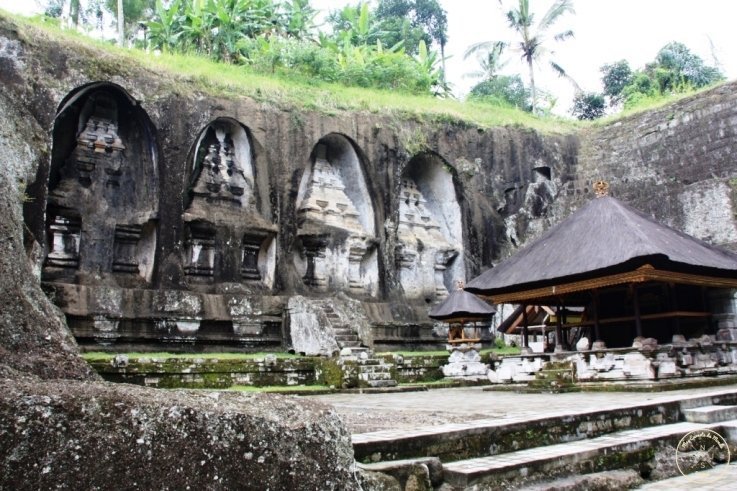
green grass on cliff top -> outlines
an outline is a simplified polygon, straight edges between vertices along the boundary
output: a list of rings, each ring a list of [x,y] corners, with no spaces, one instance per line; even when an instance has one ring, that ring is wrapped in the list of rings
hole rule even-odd
[[[234,97],[246,96],[283,109],[302,109],[329,114],[360,111],[431,122],[458,122],[485,127],[514,126],[534,129],[546,133],[571,133],[581,124],[577,121],[555,117],[537,117],[515,108],[406,94],[400,92],[357,88],[302,79],[292,79],[255,73],[246,67],[213,62],[200,56],[162,53],[158,55],[136,49],[124,49],[86,36],[70,30],[62,30],[54,22],[42,17],[29,18],[17,16],[0,10],[0,18],[5,18],[16,24],[21,37],[33,45],[38,38],[68,45],[73,50],[89,54],[90,66],[94,69],[94,63],[104,64],[109,73],[111,64],[117,65],[124,74],[135,73],[135,66],[154,73],[162,79],[168,79],[180,93],[200,91],[217,96]]]

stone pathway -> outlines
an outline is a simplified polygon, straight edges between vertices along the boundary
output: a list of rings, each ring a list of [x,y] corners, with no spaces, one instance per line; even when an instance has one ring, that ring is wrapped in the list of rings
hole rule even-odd
[[[364,433],[385,430],[408,430],[414,428],[452,423],[461,424],[480,419],[494,419],[498,421],[509,421],[533,417],[560,416],[602,410],[615,410],[622,407],[677,400],[690,396],[701,396],[732,392],[737,386],[724,386],[713,388],[696,388],[654,393],[640,392],[608,392],[541,394],[520,394],[511,392],[483,391],[481,387],[442,389],[417,392],[366,394],[333,394],[314,396],[305,396],[334,406],[352,433]]]

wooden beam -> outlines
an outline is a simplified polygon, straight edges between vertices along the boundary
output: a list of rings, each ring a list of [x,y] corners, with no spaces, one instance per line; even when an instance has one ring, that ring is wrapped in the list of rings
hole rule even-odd
[[[529,348],[528,330],[528,326],[527,305],[523,305],[523,347],[525,348]]]
[[[642,283],[650,281],[671,282],[678,284],[686,284],[719,288],[737,288],[737,278],[725,278],[682,273],[670,271],[658,270],[650,265],[645,265],[633,271],[567,283],[562,283],[545,287],[490,295],[491,301],[496,304],[503,303],[528,303],[551,304],[551,302],[537,301],[572,293],[604,288],[621,284],[636,283]]]

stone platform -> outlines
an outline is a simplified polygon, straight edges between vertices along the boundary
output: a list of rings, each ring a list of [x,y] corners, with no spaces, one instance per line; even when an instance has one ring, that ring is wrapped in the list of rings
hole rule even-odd
[[[436,481],[441,475],[447,489],[525,489],[533,485],[538,489],[551,489],[550,481],[573,480],[592,489],[608,489],[591,484],[599,481],[610,487],[631,488],[653,481],[676,476],[674,448],[685,434],[694,430],[713,429],[729,441],[734,452],[737,421],[723,419],[731,417],[731,406],[737,402],[737,386],[678,390],[665,393],[594,393],[524,394],[484,391],[480,388],[441,389],[418,393],[361,395],[355,394],[336,394],[314,397],[333,405],[351,429],[355,456],[365,470],[390,469],[389,475],[404,475],[394,468],[420,459],[428,469],[428,480]],[[712,414],[695,422],[693,414]]]

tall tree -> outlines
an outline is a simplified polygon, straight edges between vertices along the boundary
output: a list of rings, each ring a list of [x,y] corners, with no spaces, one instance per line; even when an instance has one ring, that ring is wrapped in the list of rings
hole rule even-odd
[[[375,13],[376,18],[381,24],[383,33],[382,42],[390,47],[400,41],[404,41],[404,46],[407,52],[411,54],[417,53],[420,40],[424,40],[426,45],[435,44],[440,48],[441,61],[444,65],[444,52],[447,41],[447,14],[437,0],[379,0]]]
[[[602,65],[599,70],[602,74],[602,82],[604,89],[604,95],[610,98],[610,106],[615,106],[621,102],[623,89],[633,81],[633,73],[627,60],[621,60],[614,63]]]
[[[124,19],[123,0],[117,0],[117,21],[118,43],[119,46],[124,46],[125,40]]]
[[[532,102],[533,113],[537,108],[537,90],[535,82],[534,62],[539,61],[553,53],[549,47],[549,32],[557,21],[566,13],[575,13],[572,0],[556,0],[537,23],[536,14],[530,10],[530,0],[517,0],[517,4],[505,12],[509,27],[516,33],[517,37],[516,41],[504,41],[505,45],[518,52],[528,67]],[[478,50],[487,50],[499,41],[485,41],[471,46],[467,51],[472,53]],[[556,41],[562,41],[573,36],[573,32],[569,29],[552,35],[552,39]],[[556,62],[550,60],[550,66],[560,75],[572,80]],[[502,7],[503,2],[499,0]]]
[[[475,54],[481,70],[467,74],[467,76],[478,78],[482,78],[486,80],[492,80],[498,76],[498,72],[508,63],[502,57],[505,46],[505,43],[498,41],[493,43],[489,43],[482,48],[476,49],[468,49],[464,54],[464,61]]]

